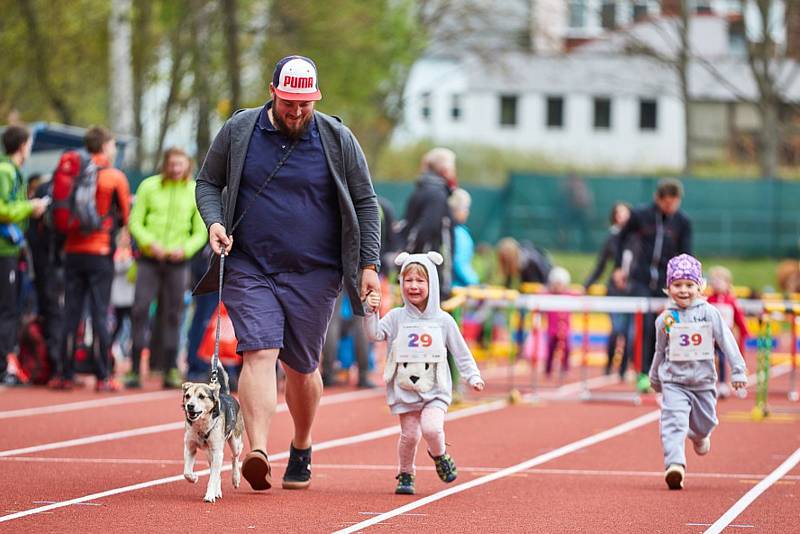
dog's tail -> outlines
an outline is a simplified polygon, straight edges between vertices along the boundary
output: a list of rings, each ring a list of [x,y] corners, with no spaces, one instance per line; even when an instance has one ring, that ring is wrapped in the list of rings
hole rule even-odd
[[[224,366],[217,362],[218,378],[220,385],[220,392],[224,394],[230,394],[230,390],[229,379],[227,372],[224,367]]]

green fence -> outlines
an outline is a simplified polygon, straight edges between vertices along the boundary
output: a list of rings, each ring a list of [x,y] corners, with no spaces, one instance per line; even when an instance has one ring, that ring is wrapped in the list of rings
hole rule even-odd
[[[513,173],[504,189],[465,186],[473,198],[473,209],[468,224],[476,241],[493,242],[506,235],[529,240],[550,249],[596,251],[607,234],[609,210],[614,201],[622,200],[635,206],[651,201],[658,178],[648,177],[586,177],[585,182],[592,196],[591,206],[585,210],[572,209],[568,200],[567,176]],[[683,180],[686,193],[682,207],[692,221],[695,252],[702,255],[740,256],[797,256],[800,233],[800,183],[779,181],[690,179]],[[394,204],[398,217],[402,217],[413,183],[378,183],[375,190]]]

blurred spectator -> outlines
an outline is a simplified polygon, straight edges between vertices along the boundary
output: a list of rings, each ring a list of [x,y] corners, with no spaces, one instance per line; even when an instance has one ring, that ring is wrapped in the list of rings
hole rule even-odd
[[[456,155],[451,149],[437,147],[426,153],[421,160],[422,173],[419,177],[414,190],[407,204],[402,233],[405,243],[403,250],[412,253],[435,251],[443,255],[444,263],[438,267],[440,282],[440,293],[443,298],[449,295],[452,285],[453,221],[447,199],[456,185]]]
[[[129,354],[128,348],[124,346],[120,338],[126,324],[131,325],[131,312],[134,299],[136,269],[134,261],[130,235],[128,229],[122,229],[117,236],[117,245],[113,256],[114,266],[114,277],[111,290],[111,305],[114,311],[114,328],[111,338],[112,347],[119,342],[119,353],[124,356]]]
[[[565,190],[566,203],[566,209],[562,212],[564,216],[560,233],[561,243],[564,248],[574,247],[582,251],[590,251],[593,247],[589,222],[591,217],[594,201],[592,193],[582,176],[572,173],[567,178]],[[577,234],[573,244],[572,234]]]
[[[552,265],[546,253],[530,243],[520,243],[512,238],[508,237],[500,240],[497,246],[498,267],[504,285],[509,288],[518,289],[520,284],[528,282],[543,283],[547,281]]]
[[[0,221],[4,221],[0,225],[0,384],[15,385],[20,382],[16,376],[7,372],[7,357],[15,348],[19,318],[18,313],[18,262],[22,243],[24,238],[23,229],[29,217],[39,218],[47,208],[47,202],[41,199],[28,200],[26,187],[20,168],[29,157],[32,143],[29,130],[23,126],[13,125],[6,128],[2,135],[2,141],[6,156],[0,158]]]
[[[50,213],[31,222],[26,235],[33,264],[34,284],[36,293],[38,314],[42,322],[48,357],[51,362],[51,368],[56,369],[59,357],[64,319],[64,295],[65,291],[64,268],[64,235],[54,229]],[[40,184],[33,193],[34,198],[52,198],[52,180]]]
[[[632,211],[630,219],[620,232],[620,241],[625,242],[632,236],[637,237],[638,253],[634,255],[629,274],[622,268],[623,258],[623,248],[618,249],[615,264],[614,281],[617,286],[627,286],[631,295],[643,297],[663,298],[663,290],[666,286],[666,269],[669,259],[682,253],[691,254],[692,229],[690,221],[683,212],[679,211],[683,195],[683,186],[679,180],[668,178],[659,181],[652,204],[638,208]],[[643,322],[643,338],[642,367],[638,382],[638,388],[642,391],[647,391],[650,387],[648,376],[655,348],[655,313],[646,313]]]
[[[586,290],[601,277],[609,261],[613,263],[621,246],[630,254],[623,262],[625,273],[629,267],[631,259],[631,242],[620,243],[620,231],[625,225],[630,217],[631,210],[629,205],[623,202],[616,202],[612,208],[610,216],[611,225],[605,243],[598,256],[596,266],[583,285]],[[631,315],[626,313],[611,313],[610,318],[612,326],[608,341],[607,352],[608,357],[605,372],[610,374],[615,354],[621,351],[621,358],[619,370],[620,379],[624,378],[628,363],[632,354]],[[607,284],[607,296],[624,296],[628,294],[624,285],[618,285],[613,276],[609,276]]]
[[[381,227],[381,265],[380,274],[387,278],[395,267],[394,263],[394,257],[401,249],[400,237],[396,230],[397,223],[394,209],[390,201],[382,196],[377,196]]]
[[[365,332],[362,319],[354,315],[347,296],[340,293],[336,301],[333,314],[329,323],[323,348],[322,367],[322,374],[323,384],[328,387],[338,385],[336,378],[336,366],[341,340],[344,336],[351,335],[358,371],[358,380],[357,384],[359,388],[371,388],[376,386],[369,378],[369,366],[370,344]]]
[[[453,277],[453,287],[460,287],[479,284],[479,278],[472,265],[472,259],[474,255],[474,242],[466,225],[469,216],[471,203],[471,195],[465,190],[457,187],[451,195],[448,202],[450,207],[455,225],[454,234]]]
[[[547,336],[548,342],[545,369],[546,375],[549,379],[552,373],[554,359],[559,355],[561,360],[561,373],[562,378],[569,370],[569,358],[571,350],[570,337],[570,312],[562,311],[546,311],[547,321]],[[556,266],[549,271],[547,283],[547,290],[550,295],[563,295],[570,294],[569,287],[571,280],[569,272],[562,267]]]
[[[120,388],[110,373],[110,338],[107,321],[114,272],[113,257],[116,230],[128,222],[130,195],[128,182],[125,174],[111,166],[117,153],[116,140],[110,131],[101,127],[93,127],[87,131],[84,139],[86,148],[97,166],[95,208],[101,222],[99,229],[86,232],[77,226],[67,231],[65,247],[66,258],[65,263],[65,320],[62,334],[58,373],[50,382],[50,386],[59,389],[71,389],[74,385],[73,357],[68,352],[69,341],[74,336],[82,317],[85,300],[89,301],[93,336],[99,347],[99,352],[91,351],[94,355],[94,371],[97,379],[96,390],[100,392],[115,391]]]
[[[737,330],[737,339],[740,350],[743,354],[745,340],[749,335],[745,317],[732,290],[733,285],[732,274],[727,268],[720,266],[715,266],[709,269],[709,282],[712,292],[708,299],[709,303],[717,307],[726,325],[733,331],[735,326]],[[724,398],[730,395],[730,387],[727,383],[727,364],[725,354],[717,346],[716,351],[718,358],[718,378],[719,382],[718,391],[720,397]]]
[[[141,387],[140,367],[142,350],[146,347],[149,324],[149,309],[157,295],[164,323],[161,343],[166,365],[162,385],[166,388],[179,388],[183,380],[177,367],[180,324],[184,309],[184,296],[189,280],[189,261],[207,242],[207,231],[195,203],[195,182],[192,176],[191,160],[186,152],[178,148],[170,148],[164,154],[161,173],[145,179],[139,186],[131,214],[130,231],[142,253],[137,265],[137,279],[132,314],[133,336],[132,363],[131,371],[125,378],[126,387]]]

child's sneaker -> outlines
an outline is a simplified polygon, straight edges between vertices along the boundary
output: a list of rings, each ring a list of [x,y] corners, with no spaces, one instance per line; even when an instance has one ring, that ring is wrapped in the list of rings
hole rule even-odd
[[[448,483],[454,481],[457,477],[457,469],[455,464],[450,455],[445,452],[443,455],[434,457],[428,450],[429,456],[434,460],[438,476],[443,482]]]
[[[137,389],[142,387],[140,376],[137,372],[129,371],[124,375],[123,379],[123,383],[126,388],[131,389]]]
[[[693,447],[696,454],[700,456],[706,455],[710,450],[710,437],[706,435],[706,437],[697,442],[693,442]]]
[[[413,474],[405,473],[400,472],[395,478],[398,480],[397,488],[396,486],[395,494],[411,495],[415,495],[415,477]]]
[[[683,488],[685,473],[685,468],[679,464],[671,464],[665,472],[665,480],[670,490],[678,490]]]

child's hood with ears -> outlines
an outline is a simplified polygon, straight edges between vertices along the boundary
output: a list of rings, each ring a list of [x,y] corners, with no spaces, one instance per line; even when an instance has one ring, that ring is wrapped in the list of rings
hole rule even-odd
[[[396,265],[400,266],[400,280],[402,297],[407,311],[413,315],[416,314],[424,318],[432,318],[440,309],[440,298],[438,274],[436,266],[443,264],[443,258],[440,253],[434,252],[411,254],[407,252],[401,252],[395,259]],[[426,308],[424,312],[420,312],[415,306],[407,301],[403,287],[403,274],[407,266],[412,263],[418,263],[424,266],[428,275],[428,298]]]

